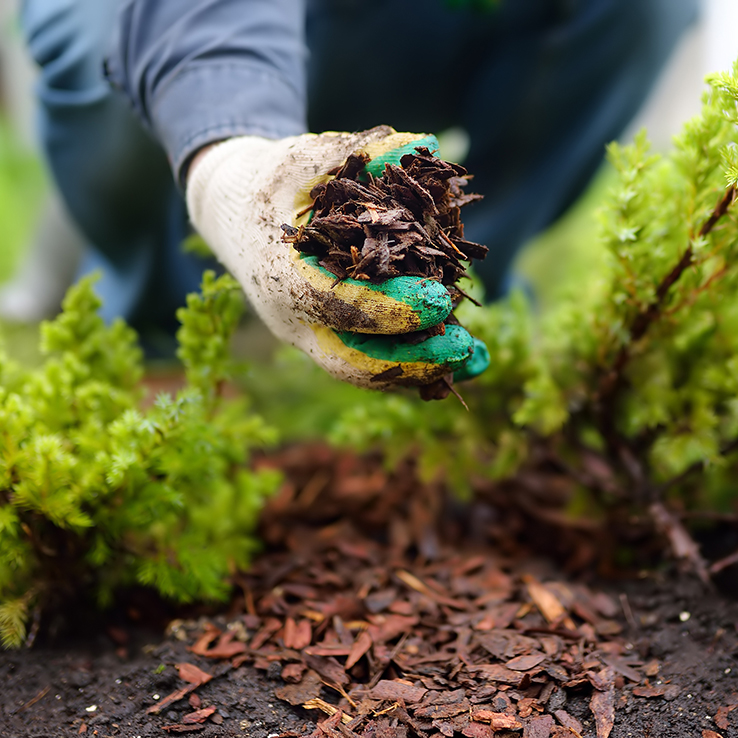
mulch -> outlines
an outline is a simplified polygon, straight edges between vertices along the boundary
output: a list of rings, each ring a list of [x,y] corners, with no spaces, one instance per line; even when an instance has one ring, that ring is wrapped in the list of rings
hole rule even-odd
[[[349,454],[337,455],[322,446],[302,446],[262,462],[290,471],[289,480],[263,516],[262,534],[270,549],[247,574],[238,576],[242,613],[224,628],[210,622],[191,631],[177,621],[172,627],[180,638],[191,640],[190,653],[236,669],[245,663],[284,683],[274,691],[279,699],[312,712],[318,721],[309,738],[549,738],[590,735],[609,738],[626,684],[635,698],[676,700],[681,688],[661,681],[659,661],[644,657],[624,634],[633,615],[625,596],[619,600],[564,577],[520,555],[502,555],[472,541],[459,546],[458,533],[469,529],[445,511],[443,487],[419,484],[411,468],[390,474]],[[154,715],[191,694],[211,676],[185,663],[178,667],[186,684],[147,710]],[[163,727],[170,733],[192,732],[213,714],[196,708],[179,723]],[[587,702],[595,728],[587,731],[579,718],[564,708],[573,693]],[[721,709],[724,723],[738,701]]]
[[[440,484],[419,482],[411,460],[389,473],[376,457],[334,451],[320,444],[302,444],[260,459],[257,464],[283,469],[286,483],[262,515],[261,532],[266,547],[249,571],[234,577],[237,594],[226,612],[184,616],[169,622],[165,639],[134,656],[132,625],[107,626],[107,635],[116,645],[82,657],[78,651],[37,650],[0,659],[5,695],[0,715],[13,735],[157,736],[187,734],[296,738],[618,738],[635,735],[663,738],[729,738],[738,734],[738,691],[733,685],[738,668],[738,608],[705,591],[698,579],[678,577],[661,585],[602,587],[562,572],[553,556],[541,558],[535,551],[559,549],[565,536],[560,526],[531,525],[523,537],[515,506],[506,509],[499,499],[462,505]],[[574,535],[570,546],[589,547]],[[139,621],[147,606],[135,607]],[[569,561],[587,559],[575,552]]]

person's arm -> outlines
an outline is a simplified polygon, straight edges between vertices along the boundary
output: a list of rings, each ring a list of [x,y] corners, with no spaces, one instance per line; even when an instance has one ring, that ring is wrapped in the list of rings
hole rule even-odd
[[[399,334],[423,330],[443,322],[453,309],[449,293],[438,280],[399,276],[376,286],[347,279],[336,285],[335,277],[318,264],[302,258],[281,237],[280,225],[297,223],[298,213],[305,210],[312,187],[359,149],[374,159],[393,161],[419,143],[437,150],[437,142],[416,134],[398,134],[387,126],[356,134],[305,134],[304,8],[302,0],[130,0],[122,8],[115,48],[109,60],[109,77],[126,93],[136,110],[167,151],[176,177],[186,187],[188,210],[193,223],[219,259],[239,281],[256,311],[275,335],[301,349],[333,376],[357,385],[379,389],[397,385],[426,385],[474,364],[473,374],[486,367],[486,351],[459,325],[423,341],[404,342]]]
[[[240,135],[256,135],[273,140],[306,132],[305,54],[305,0],[127,0],[122,4],[115,39],[107,62],[108,76],[113,85],[122,90],[146,125],[151,129],[168,154],[175,176],[183,187],[190,158],[206,144]]]

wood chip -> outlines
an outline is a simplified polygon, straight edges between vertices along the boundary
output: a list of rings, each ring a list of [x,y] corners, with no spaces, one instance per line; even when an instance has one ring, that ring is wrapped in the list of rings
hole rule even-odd
[[[283,640],[285,647],[300,651],[309,646],[312,640],[312,630],[309,620],[303,619],[296,623],[294,619],[289,617],[285,620]]]
[[[494,728],[490,725],[477,722],[471,722],[463,728],[462,733],[467,738],[495,738],[496,732]]]
[[[372,646],[373,642],[370,634],[366,631],[362,631],[356,639],[349,652],[345,665],[345,669],[351,669],[364,655],[368,653]]]
[[[528,592],[532,600],[546,620],[550,623],[556,623],[563,619],[566,615],[566,610],[556,596],[543,585],[531,577],[526,578]]]
[[[213,677],[212,675],[204,671],[192,664],[185,662],[176,665],[180,678],[187,682],[196,686],[209,682]]]
[[[561,725],[577,734],[581,734],[583,731],[583,727],[579,720],[563,709],[554,711],[554,715]]]
[[[549,738],[549,737],[554,726],[554,719],[549,715],[545,715],[530,719],[524,726],[523,734],[523,738]]]
[[[653,698],[662,697],[666,691],[666,685],[652,686],[638,686],[634,688],[632,692],[635,697]]]
[[[172,724],[161,726],[161,729],[170,733],[188,733],[203,731],[206,726],[198,724],[194,725],[182,724]]]
[[[319,675],[312,671],[308,671],[303,678],[301,682],[280,687],[275,690],[276,696],[292,705],[302,705],[320,696],[322,685],[322,681]]]
[[[721,730],[728,730],[729,726],[729,716],[731,711],[735,709],[738,705],[731,705],[729,706],[720,706],[714,718],[715,723]]]
[[[595,691],[592,696],[590,702],[590,709],[595,717],[597,738],[608,738],[614,725],[615,702],[614,673],[611,667],[607,667],[602,674],[604,680],[608,686],[604,691]]]
[[[380,700],[401,701],[408,704],[413,704],[420,703],[428,692],[428,690],[422,687],[418,687],[396,680],[381,680],[365,694],[372,699]]]
[[[505,665],[509,669],[517,671],[526,671],[534,668],[540,664],[546,659],[546,655],[542,653],[534,653],[526,655],[519,656],[509,660]]]
[[[479,722],[489,723],[494,730],[517,730],[521,728],[522,724],[515,715],[493,712],[483,709],[472,711],[471,716],[472,721]]]
[[[182,716],[182,723],[187,724],[197,724],[202,723],[211,715],[216,712],[216,707],[212,706],[211,707],[200,709]]]

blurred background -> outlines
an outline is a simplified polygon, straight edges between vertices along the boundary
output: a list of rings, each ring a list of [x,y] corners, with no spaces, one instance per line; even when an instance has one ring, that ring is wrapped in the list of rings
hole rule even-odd
[[[26,53],[17,22],[18,0],[0,0],[0,286],[0,315],[7,343],[18,345],[23,354],[22,324],[31,324],[54,311],[61,298],[60,288],[73,278],[82,243],[47,180],[35,142],[33,90],[35,70]],[[686,35],[645,107],[624,137],[626,141],[638,128],[647,127],[655,149],[665,151],[683,122],[698,111],[704,76],[709,72],[728,69],[738,55],[738,2],[734,0],[704,0],[701,22]],[[542,307],[586,275],[597,259],[595,213],[597,200],[607,188],[608,174],[604,166],[578,204],[551,228],[528,245],[518,260],[518,269],[532,284]],[[464,153],[464,132],[451,131],[443,140],[448,159]],[[53,241],[54,263],[48,263],[49,250],[42,247]]]

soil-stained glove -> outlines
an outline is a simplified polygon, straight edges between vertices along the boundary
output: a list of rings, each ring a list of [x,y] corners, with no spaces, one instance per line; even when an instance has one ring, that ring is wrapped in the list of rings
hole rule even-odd
[[[355,134],[340,133],[308,134],[274,141],[252,136],[234,138],[212,147],[194,164],[188,180],[187,202],[191,220],[219,259],[239,281],[257,313],[276,336],[308,353],[319,365],[335,377],[359,386],[383,390],[394,385],[427,385],[454,371],[468,378],[482,372],[488,365],[487,349],[460,326],[447,325],[445,333],[414,344],[398,340],[397,335],[422,330],[444,321],[453,308],[446,288],[437,281],[415,277],[396,277],[377,285],[350,279],[337,283],[334,275],[318,265],[315,258],[301,256],[290,244],[282,242],[281,224],[297,225],[306,222],[312,201],[309,194],[315,185],[331,177],[325,173],[341,165],[351,153],[361,150],[370,156],[372,172],[380,175],[386,163],[399,163],[399,158],[419,145],[438,148],[434,138],[415,134],[397,133],[387,126]]]

